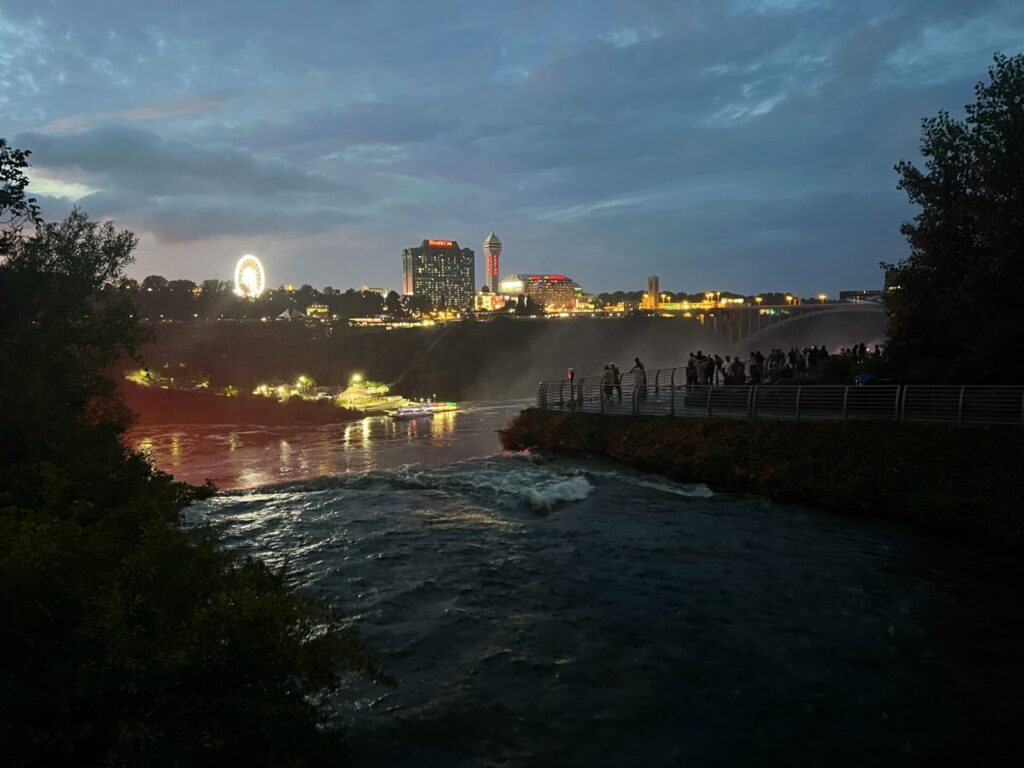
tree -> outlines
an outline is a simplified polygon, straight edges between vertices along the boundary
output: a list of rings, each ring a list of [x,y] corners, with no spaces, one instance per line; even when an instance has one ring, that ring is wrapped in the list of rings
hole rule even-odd
[[[186,279],[178,279],[169,281],[168,286],[169,290],[176,292],[191,294],[197,286],[193,281]]]
[[[144,291],[161,291],[167,289],[169,285],[169,281],[161,275],[152,275],[145,277],[140,287]]]
[[[221,293],[227,293],[231,291],[231,285],[226,281],[215,279],[206,279],[200,284],[201,292],[204,296],[212,296]]]
[[[428,296],[422,295],[410,295],[406,297],[407,304],[410,312],[419,313],[429,313],[434,309],[432,299]]]
[[[137,241],[132,233],[92,221],[77,208],[63,222],[39,224],[28,238],[17,215],[3,233],[9,250],[0,265],[0,516],[0,747],[6,765],[99,765],[298,764],[337,762],[341,734],[326,720],[326,701],[348,669],[380,677],[356,636],[344,628],[337,610],[290,590],[285,575],[222,549],[211,532],[183,530],[181,509],[212,491],[176,482],[126,446],[122,436],[130,418],[108,373],[117,359],[136,356],[146,334],[135,315],[124,274]],[[0,184],[6,211],[15,210],[27,182],[22,166]]]
[[[393,291],[389,291],[385,299],[385,311],[390,315],[396,317],[402,316],[405,311],[401,297],[397,292],[392,290]]]
[[[10,148],[7,143],[6,139],[0,138],[0,257],[7,256],[10,249],[20,236],[25,225],[37,226],[41,223],[40,212],[35,198],[27,196],[25,191],[28,184],[27,170],[30,151]]]
[[[965,119],[957,120],[944,111],[923,120],[920,152],[925,161],[923,171],[907,160],[898,163],[899,185],[921,212],[900,227],[910,246],[910,255],[898,264],[882,264],[887,271],[885,303],[889,315],[888,338],[890,356],[908,375],[952,380],[1019,381],[1024,379],[1024,358],[1018,353],[1024,341],[1024,315],[1020,307],[1024,285],[1024,54],[1011,57],[997,54],[988,72],[989,80],[975,86],[975,103],[967,105]]]

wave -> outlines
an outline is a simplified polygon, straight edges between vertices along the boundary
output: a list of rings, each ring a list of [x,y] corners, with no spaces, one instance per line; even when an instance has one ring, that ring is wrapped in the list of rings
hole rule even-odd
[[[464,495],[488,504],[506,507],[527,507],[535,511],[549,511],[561,504],[585,500],[595,488],[581,470],[560,471],[538,466],[527,457],[525,462],[512,462],[504,455],[493,459],[473,460],[437,467],[430,467],[419,464],[402,465],[393,469],[327,476],[263,486],[247,491],[241,495],[311,493],[340,490],[361,491],[389,491],[415,489],[432,490]]]
[[[631,474],[624,474],[613,470],[603,471],[592,471],[588,474],[599,477],[609,478],[624,484],[688,498],[710,498],[716,494],[706,485],[702,483],[692,484],[679,483],[665,479]]]

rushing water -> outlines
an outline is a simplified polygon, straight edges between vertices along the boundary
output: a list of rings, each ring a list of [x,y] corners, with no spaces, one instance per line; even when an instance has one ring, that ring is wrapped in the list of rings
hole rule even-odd
[[[897,526],[671,482],[603,462],[570,457],[498,453],[495,432],[518,406],[482,404],[428,421],[398,423],[379,418],[333,427],[284,429],[182,427],[138,430],[131,437],[162,467],[187,480],[213,477],[231,490],[193,509],[192,520],[226,523],[226,543],[276,564],[287,562],[303,585],[344,606],[386,668],[402,680],[395,691],[360,682],[342,694],[338,707],[358,756],[370,765],[818,765],[979,763],[1000,758],[1021,724],[1024,632],[1024,572],[1009,557],[956,542],[934,540]]]

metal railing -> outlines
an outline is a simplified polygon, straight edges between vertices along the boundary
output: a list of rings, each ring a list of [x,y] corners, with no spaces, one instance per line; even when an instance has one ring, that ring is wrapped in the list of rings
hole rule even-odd
[[[600,376],[543,381],[538,384],[536,406],[543,410],[570,411],[619,415],[639,415],[693,417],[724,417],[753,420],[873,420],[944,423],[965,425],[1002,424],[1024,426],[1024,386],[982,385],[868,385],[864,386],[780,384],[766,385],[687,385],[685,367],[648,371],[645,380],[629,373],[622,375],[618,387],[604,387]]]

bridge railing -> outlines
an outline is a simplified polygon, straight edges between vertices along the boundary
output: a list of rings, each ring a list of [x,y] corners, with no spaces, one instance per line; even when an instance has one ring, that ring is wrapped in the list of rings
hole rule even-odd
[[[604,414],[697,417],[724,417],[754,420],[874,420],[963,424],[1008,424],[1024,426],[1024,386],[940,385],[871,385],[863,386],[786,384],[764,385],[687,385],[684,367],[649,371],[645,380],[632,374],[622,375],[619,387],[605,387],[600,376],[541,381],[536,390],[536,406],[540,409]]]

